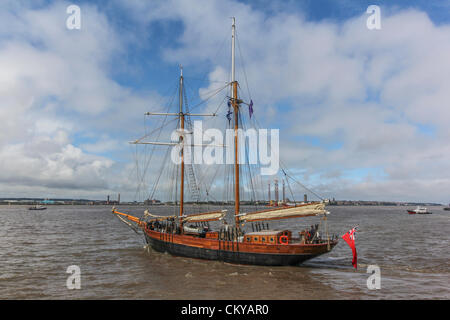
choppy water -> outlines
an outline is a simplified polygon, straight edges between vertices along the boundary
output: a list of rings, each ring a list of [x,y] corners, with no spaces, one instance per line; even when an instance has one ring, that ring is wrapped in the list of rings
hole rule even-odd
[[[330,207],[331,214],[328,220],[330,232],[342,235],[354,225],[359,225],[359,231],[356,235],[358,258],[358,271],[354,270],[351,265],[352,252],[345,242],[341,241],[332,252],[309,261],[298,267],[270,267],[234,265],[221,262],[181,258],[155,252],[145,246],[143,236],[138,235],[110,214],[110,207],[98,206],[50,206],[44,211],[28,211],[26,206],[0,206],[0,299],[296,299],[450,299],[450,213],[439,207],[430,207],[433,215],[407,215],[405,207]],[[69,290],[66,285],[67,268],[72,265],[80,266],[81,273],[81,289]],[[379,265],[381,273],[381,290],[369,290],[366,283],[370,274],[366,273],[368,265]],[[318,222],[317,218],[295,219],[297,225],[292,225],[292,220],[284,220],[273,227],[288,227],[292,229],[300,229]],[[141,215],[143,209],[138,207],[121,207],[120,210]]]

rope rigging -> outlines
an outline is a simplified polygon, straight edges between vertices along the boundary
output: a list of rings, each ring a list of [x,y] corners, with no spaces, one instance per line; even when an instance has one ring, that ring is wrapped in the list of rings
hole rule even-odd
[[[209,165],[198,171],[192,161],[186,167],[185,174],[192,201],[198,203],[205,196],[207,200],[217,198],[210,192],[217,187],[221,188],[217,183],[216,177],[223,174],[222,197],[224,201],[228,202],[233,192],[234,171],[232,167],[226,164],[221,166],[217,169],[214,165]],[[255,172],[255,166],[249,163],[249,145],[244,137],[244,144],[240,150],[245,153],[245,164],[239,166],[239,171],[242,178],[242,201],[246,198],[257,205],[258,200],[265,198],[265,184],[261,176]],[[188,129],[193,130],[192,121],[189,115],[192,111],[208,103],[225,89],[232,86],[230,82],[202,93],[203,99],[192,107],[188,104],[187,90],[193,91],[187,81],[182,92],[185,109],[185,118]],[[149,157],[142,168],[139,167],[140,163],[137,159],[139,155],[138,151],[135,152],[136,164],[136,172],[138,179],[137,195],[141,187],[145,187],[145,181],[151,161],[154,156],[156,145],[149,150],[145,147],[143,154]],[[323,201],[325,199],[298,181],[285,167],[284,162],[280,159],[280,168],[286,182],[290,194],[295,202],[295,196],[290,184],[290,180]],[[239,129],[246,130],[251,126],[257,129],[262,129],[256,116],[252,113],[244,113],[238,108]],[[154,199],[165,168],[168,164],[170,148],[167,148],[159,172],[155,175],[156,179],[149,191],[149,199]],[[176,204],[177,200],[179,184],[177,170],[177,166],[170,166],[172,173],[167,177],[171,179],[170,198]],[[164,129],[178,120],[177,118],[168,120],[167,115],[162,120],[162,124],[156,128],[148,132],[136,141],[141,141],[155,134],[158,140]],[[249,100],[252,101],[246,71],[238,37],[236,37],[237,41],[241,65]],[[226,93],[215,108],[214,114],[219,114],[227,105],[224,101],[231,99]],[[178,87],[175,91],[167,108],[167,113],[172,108]],[[225,121],[220,117],[218,121],[225,122],[225,128],[232,129],[231,121]],[[271,142],[269,138],[269,151],[271,148]],[[213,116],[212,121],[216,121]]]

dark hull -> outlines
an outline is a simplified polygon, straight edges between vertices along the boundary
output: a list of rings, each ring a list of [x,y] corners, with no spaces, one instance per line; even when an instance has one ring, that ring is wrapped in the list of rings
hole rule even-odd
[[[277,266],[288,266],[297,265],[307,260],[328,252],[329,250],[322,250],[321,252],[313,253],[297,254],[262,253],[256,252],[246,252],[238,251],[238,245],[234,242],[222,243],[224,248],[223,250],[212,249],[192,246],[175,243],[168,241],[156,239],[145,234],[146,241],[153,249],[159,252],[166,252],[175,256],[222,261],[230,263],[252,265]],[[330,245],[330,250],[338,243],[333,241]]]

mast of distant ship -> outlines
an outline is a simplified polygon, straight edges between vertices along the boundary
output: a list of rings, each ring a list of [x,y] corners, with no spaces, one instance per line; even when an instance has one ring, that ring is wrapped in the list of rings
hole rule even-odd
[[[238,217],[240,209],[240,199],[239,174],[238,151],[238,120],[239,103],[237,95],[237,88],[238,84],[235,78],[235,19],[233,16],[232,31],[232,63],[231,84],[232,86],[231,99],[234,111],[234,136],[235,158],[235,224],[238,229],[239,227],[239,219]]]

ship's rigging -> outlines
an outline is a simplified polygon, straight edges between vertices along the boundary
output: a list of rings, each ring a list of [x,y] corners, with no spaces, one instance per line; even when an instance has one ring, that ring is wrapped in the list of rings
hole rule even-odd
[[[259,165],[249,161],[250,143],[240,133],[251,125],[257,129],[261,129],[253,110],[253,104],[247,84],[248,100],[239,96],[240,88],[235,71],[236,25],[233,17],[231,35],[231,80],[199,93],[201,101],[193,107],[189,107],[183,70],[181,66],[176,93],[178,103],[172,98],[165,110],[158,112],[147,112],[144,116],[159,119],[151,121],[153,129],[140,138],[129,143],[136,146],[136,171],[138,179],[138,190],[146,185],[147,178],[150,174],[154,179],[148,199],[152,200],[158,197],[172,206],[171,214],[159,215],[156,206],[145,210],[141,219],[113,209],[113,213],[123,221],[143,230],[147,242],[157,250],[170,252],[177,255],[242,263],[276,265],[294,264],[329,251],[338,241],[328,235],[326,201],[311,190],[304,188],[322,201],[308,202],[305,195],[303,202],[296,202],[290,181],[304,187],[281,163],[281,168],[275,176],[265,177],[258,173]],[[275,220],[306,217],[319,215],[325,226],[326,239],[318,234],[318,226],[300,232],[298,238],[289,230],[270,230],[268,223]],[[232,162],[202,165],[196,163],[191,147],[200,147],[200,153],[208,151],[217,155],[219,148],[226,148],[228,157],[232,155]],[[232,132],[225,141],[216,141],[212,132],[210,142],[204,145],[203,136],[200,143],[195,138],[195,122],[197,117],[204,119],[201,123],[202,129]],[[275,180],[275,199],[265,199],[264,192],[268,180]],[[279,199],[278,181],[287,186],[293,199],[285,199],[285,190],[283,186],[283,199]],[[200,205],[203,201],[209,204],[211,198],[221,205],[220,209],[211,210]],[[139,145],[144,147],[143,155],[147,156],[142,169],[137,158]],[[209,222],[219,222],[218,231],[212,231]],[[253,234],[245,230],[245,223],[251,223]],[[205,106],[201,113],[193,113],[199,106]],[[157,148],[166,149],[163,154],[157,155]],[[170,135],[171,140],[159,140]],[[244,71],[245,83],[247,77]]]
[[[180,130],[181,124],[180,114],[182,114],[184,125],[183,131],[192,132],[193,128],[193,117],[203,116],[207,115],[213,119],[200,119],[205,123],[211,123],[208,127],[216,127],[224,131],[231,128],[246,130],[251,127],[257,129],[261,129],[258,119],[258,111],[250,118],[245,107],[242,113],[241,104],[249,105],[251,98],[244,65],[241,60],[246,89],[248,93],[247,102],[237,98],[239,84],[235,79],[232,67],[231,81],[217,81],[215,87],[208,91],[202,90],[201,101],[190,108],[188,102],[187,81],[188,77],[180,77],[175,91],[169,100],[166,109],[160,112],[149,112],[145,113],[146,118],[159,116],[156,128],[154,119],[150,120],[151,130],[140,138],[132,142],[135,146],[135,154],[136,172],[138,179],[135,200],[142,201],[148,199],[158,199],[181,206],[180,200],[181,190],[180,186],[181,180],[185,180],[186,186],[183,190],[184,199],[189,205],[197,203],[221,202],[235,205],[235,213],[239,211],[240,199],[247,203],[255,204],[255,210],[262,209],[258,204],[270,203],[270,199],[265,191],[267,183],[276,179],[286,184],[289,196],[289,202],[296,204],[301,196],[295,195],[291,183],[295,183],[300,186],[308,193],[318,199],[323,200],[319,195],[299,182],[287,169],[281,159],[281,166],[279,176],[263,177],[256,172],[260,167],[245,163],[240,165],[236,160],[234,167],[226,164],[218,165],[208,165],[201,168],[192,162],[184,162],[184,174],[182,179],[180,173],[175,173],[181,169],[170,163],[170,150],[178,143],[174,142],[159,141],[161,136],[167,137],[171,131]],[[192,113],[202,106],[207,110],[210,114]],[[159,151],[163,151],[161,164],[153,158]],[[163,175],[165,180],[173,181],[170,186],[161,184]],[[231,110],[232,121],[223,121]],[[182,112],[173,109],[182,106]],[[248,161],[248,144],[245,148]],[[190,210],[202,210],[191,206]],[[138,151],[143,144],[144,151]],[[146,142],[147,138],[154,142]],[[240,56],[242,61],[242,55],[239,49]],[[173,102],[178,100],[178,105]],[[150,181],[152,185],[146,185]]]

